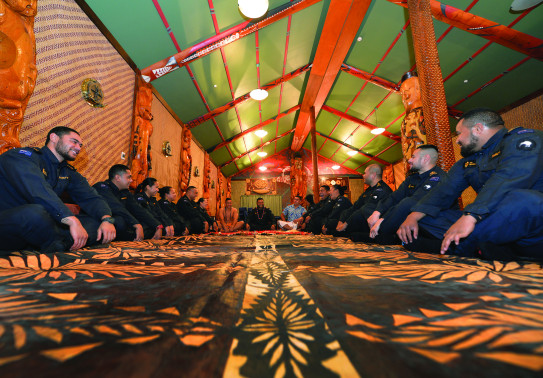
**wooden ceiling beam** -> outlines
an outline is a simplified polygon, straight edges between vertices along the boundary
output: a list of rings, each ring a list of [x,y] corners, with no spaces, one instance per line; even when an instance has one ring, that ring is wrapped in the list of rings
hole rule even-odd
[[[190,129],[191,129],[205,122],[210,119],[215,117],[223,113],[237,105],[244,102],[250,98],[250,94],[247,93],[231,101],[226,104],[211,111],[204,115],[190,121],[185,125]],[[291,72],[282,77],[275,80],[261,87],[263,89],[268,91],[279,85],[292,79],[296,77],[305,72],[311,68],[311,63],[303,66],[294,71]]]
[[[250,133],[262,128],[267,125],[284,117],[300,109],[301,105],[297,105],[284,112],[280,113],[276,116],[269,119],[242,132],[206,150],[206,152],[211,153],[221,148],[226,145],[231,143],[241,138]]]
[[[434,18],[447,24],[463,30],[519,52],[533,58],[543,61],[543,40],[510,28],[504,25],[486,19],[442,3],[435,0],[430,0],[431,12]],[[407,8],[407,1],[389,0],[388,1]]]
[[[351,66],[344,63],[341,66],[341,71],[345,72],[363,80],[367,81],[373,84],[381,87],[389,91],[395,92],[399,92],[399,85],[395,83],[379,77],[370,73]]]
[[[310,129],[309,121],[311,108],[315,108],[315,118],[316,118],[339,72],[341,66],[349,50],[370,5],[372,0],[331,0],[320,38],[315,57],[302,102],[301,110],[299,115],[291,148],[294,152],[302,148],[303,144],[309,133]]]

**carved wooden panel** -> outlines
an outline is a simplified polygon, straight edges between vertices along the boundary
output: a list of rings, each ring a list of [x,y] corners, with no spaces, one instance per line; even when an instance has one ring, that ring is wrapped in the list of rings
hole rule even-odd
[[[134,117],[130,156],[131,161],[130,166],[134,182],[130,186],[134,188],[150,175],[152,169],[151,160],[151,153],[150,140],[153,130],[152,122],[153,116],[151,110],[151,106],[153,98],[151,86],[138,77],[136,88],[136,97],[134,107]]]

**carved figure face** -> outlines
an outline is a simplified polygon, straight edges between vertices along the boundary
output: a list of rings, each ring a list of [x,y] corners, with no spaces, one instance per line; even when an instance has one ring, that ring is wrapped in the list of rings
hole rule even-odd
[[[420,90],[420,86],[418,77],[411,77],[403,82],[400,88],[400,93],[402,97],[402,101],[405,108],[406,112],[408,112],[415,108],[422,106]]]
[[[36,15],[37,11],[37,0],[4,0],[12,9],[18,13],[27,17],[32,17]]]

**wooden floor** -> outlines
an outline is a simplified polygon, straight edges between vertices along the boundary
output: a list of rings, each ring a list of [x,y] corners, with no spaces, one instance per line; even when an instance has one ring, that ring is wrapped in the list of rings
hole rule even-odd
[[[503,263],[406,252],[398,246],[374,246],[331,237],[294,234],[242,234],[183,237],[163,241],[117,242],[105,247],[48,255],[23,251],[0,257],[0,377],[171,377],[178,376],[201,377],[349,376],[378,377],[541,377],[543,373],[543,271],[540,263],[518,262]]]

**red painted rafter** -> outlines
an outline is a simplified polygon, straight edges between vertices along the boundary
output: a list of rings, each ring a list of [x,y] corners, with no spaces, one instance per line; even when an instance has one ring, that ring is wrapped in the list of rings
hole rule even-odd
[[[276,121],[286,116],[291,113],[296,111],[300,109],[300,104],[293,107],[282,113],[279,113],[278,115],[250,128],[249,128],[225,141],[224,141],[209,149],[205,152],[211,153],[241,138],[250,133],[262,128],[267,125]]]
[[[268,156],[262,159],[260,162],[253,165],[247,167],[238,172],[233,176],[235,177],[241,175],[256,165],[261,164],[266,164],[265,162],[270,159],[281,154],[284,151],[290,148],[290,146],[288,146],[278,151],[274,152],[274,154],[270,156]]]
[[[200,58],[209,54],[214,51],[269,25],[276,21],[293,14],[323,0],[301,0],[293,4],[288,3],[269,11],[268,12],[268,17],[255,23],[246,21],[195,45],[141,70],[142,75],[146,81],[152,81],[185,65],[189,62]]]
[[[389,163],[383,160],[369,154],[365,153],[362,151],[353,146],[335,139],[331,137],[316,131],[316,134],[326,139],[339,145],[340,145],[339,149],[342,146],[346,147],[352,150],[356,150],[361,154],[364,156],[383,164],[387,165],[391,163]]]
[[[300,150],[310,130],[310,113],[313,107],[315,112],[314,116],[317,116],[339,72],[340,68],[372,0],[332,0],[329,7],[317,49],[313,65],[302,102],[302,107],[299,115],[291,148],[294,151]]]
[[[238,160],[246,155],[251,153],[276,141],[284,137],[293,132],[294,132],[294,129],[287,131],[279,136],[278,136],[263,144],[255,147],[236,157],[226,162],[219,166],[219,168],[222,168],[227,165]],[[251,165],[253,165],[252,162]]]
[[[340,69],[342,71],[381,87],[389,91],[398,92],[399,90],[399,85],[385,79],[379,77],[373,74],[343,63]]]
[[[249,99],[250,98],[249,93],[247,93],[224,105],[211,111],[208,113],[191,121],[186,124],[189,129],[193,128],[206,121],[217,116],[230,109],[234,106],[239,104]],[[269,90],[281,84],[294,78],[310,69],[311,64],[307,64],[288,74],[265,85],[260,88],[270,91]]]
[[[376,156],[376,157],[382,154],[394,146],[400,143],[401,142],[396,142],[394,143],[378,153]],[[371,162],[371,160],[368,161],[360,165],[356,168],[356,172],[357,171],[363,166]],[[394,163],[387,163],[387,165],[391,165]]]
[[[343,112],[323,104],[322,109],[335,115],[352,122],[366,127],[370,129],[377,129],[378,127],[366,121],[362,120]],[[387,131],[386,131],[379,135],[381,135],[386,137],[392,140],[396,141],[400,139],[400,137]]]
[[[536,59],[543,61],[543,40],[518,31],[497,23],[461,10],[434,0],[430,0],[430,6],[433,17],[445,23],[499,44]],[[407,1],[387,0],[394,3],[407,8]]]

